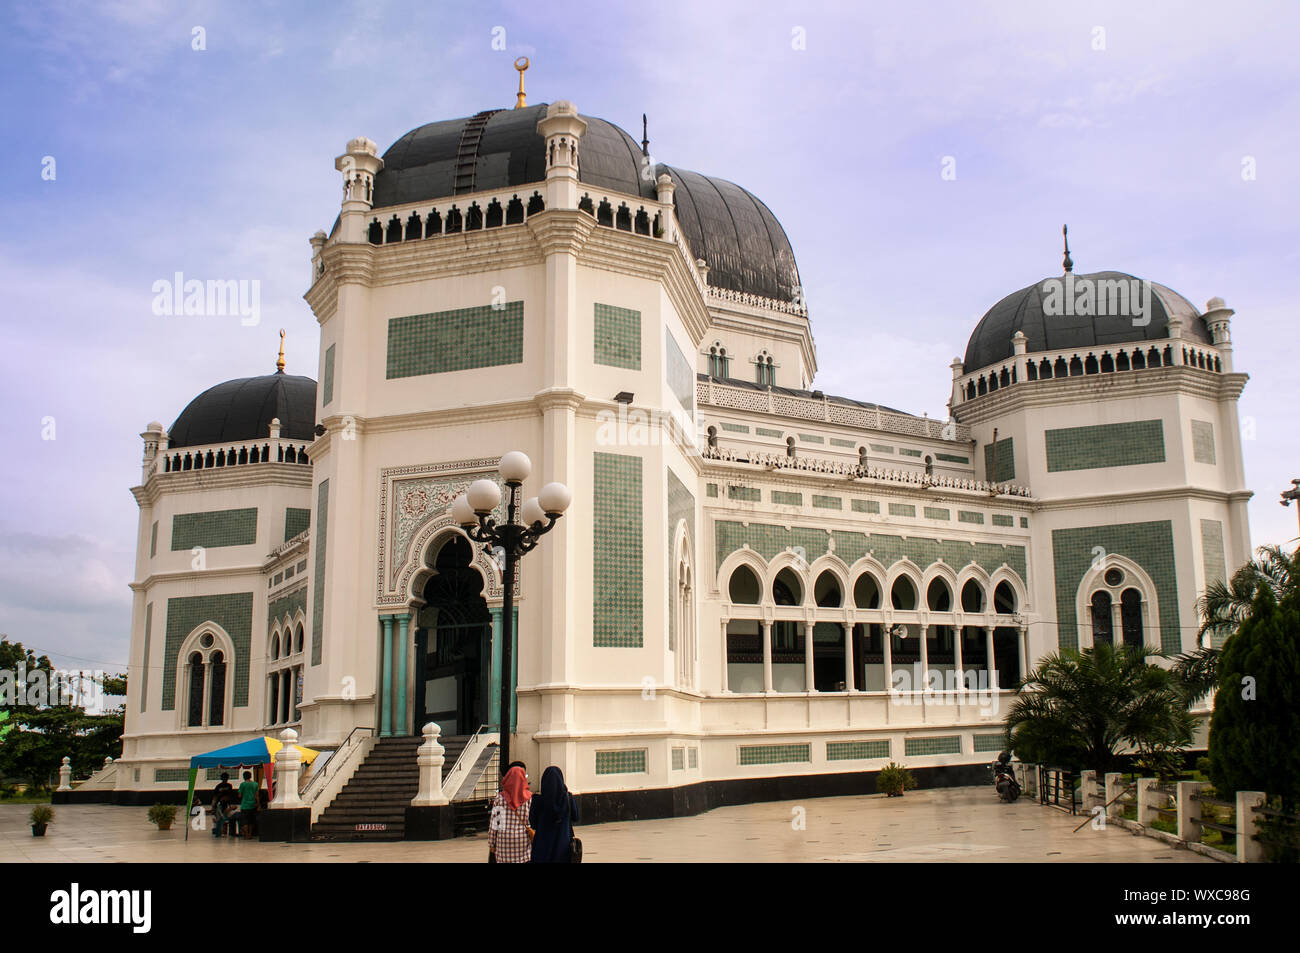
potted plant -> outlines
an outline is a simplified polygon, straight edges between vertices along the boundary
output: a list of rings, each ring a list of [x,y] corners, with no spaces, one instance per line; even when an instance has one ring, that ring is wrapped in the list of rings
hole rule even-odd
[[[888,765],[879,772],[877,784],[878,792],[891,797],[904,795],[905,789],[914,789],[918,786],[915,778],[906,768],[891,761]]]
[[[31,828],[33,836],[44,836],[48,824],[54,819],[54,812],[49,805],[40,804],[33,807],[30,813]]]
[[[148,820],[155,823],[160,831],[167,831],[171,829],[177,810],[176,806],[159,804],[152,805],[148,812]]]

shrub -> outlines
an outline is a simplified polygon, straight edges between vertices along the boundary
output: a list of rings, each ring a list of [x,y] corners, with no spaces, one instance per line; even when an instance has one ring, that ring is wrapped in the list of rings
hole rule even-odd
[[[166,805],[158,803],[149,808],[148,813],[148,820],[158,826],[160,830],[165,830],[169,829],[175,818],[177,811],[176,805]]]
[[[29,815],[31,824],[36,825],[49,824],[54,818],[54,810],[48,805],[40,804],[33,807]]]
[[[892,796],[901,796],[906,789],[914,789],[918,786],[915,778],[906,768],[891,761],[887,766],[880,771],[877,782],[877,791]]]

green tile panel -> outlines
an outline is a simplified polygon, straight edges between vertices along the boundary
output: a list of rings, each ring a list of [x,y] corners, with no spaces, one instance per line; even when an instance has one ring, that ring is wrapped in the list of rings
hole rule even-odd
[[[874,453],[894,454],[895,448],[890,445],[884,445],[872,443],[869,446],[870,451]]]
[[[595,647],[641,647],[643,643],[643,550],[642,461],[639,456],[596,452],[594,456],[593,503],[594,542],[593,565],[594,576],[593,639]]]
[[[830,445],[845,448],[853,448],[857,446],[856,441],[837,438],[830,438]]]
[[[904,753],[906,757],[949,754],[961,754],[961,736],[957,735],[947,736],[909,737],[904,739]]]
[[[997,483],[1007,482],[1015,479],[1014,454],[1013,438],[1005,438],[1000,440],[986,444],[984,448],[985,464],[985,481]]]
[[[780,438],[784,436],[783,431],[760,427],[756,427],[754,431],[756,435],[769,437]]]
[[[825,444],[825,438],[821,436],[817,435],[803,434],[798,434],[798,439],[802,442],[806,443],[821,444]]]
[[[188,781],[189,773],[188,768],[154,768],[154,779],[155,783],[184,782]]]
[[[973,749],[974,753],[989,752],[1001,752],[1006,744],[1005,735],[1000,733],[981,733],[973,735]]]
[[[1022,516],[1020,519],[1020,527],[1028,529],[1029,525],[1029,521],[1027,517]]]
[[[153,521],[151,529],[150,554],[151,559],[156,556],[158,531],[159,521]]]
[[[770,495],[772,503],[782,505],[801,506],[803,501],[802,494],[800,493],[773,490]]]
[[[1014,516],[1006,514],[993,514],[991,518],[993,526],[1006,527],[1014,527]]]
[[[311,665],[315,666],[321,663],[323,642],[324,586],[326,562],[328,507],[329,498],[328,493],[329,479],[321,481],[318,489],[316,534],[313,546],[315,563],[312,585],[312,636]]]
[[[233,705],[244,708],[248,703],[249,662],[252,621],[253,592],[209,595],[172,597],[167,600],[161,710],[174,710],[178,656],[183,640],[203,623],[213,623],[225,631],[233,643],[234,655]]]
[[[674,560],[675,556],[674,543],[678,526],[684,519],[691,553],[695,553],[695,499],[693,495],[671,469],[666,469],[667,481],[667,542],[665,547],[667,555],[667,574],[665,578],[671,582],[666,588],[670,594],[677,591],[676,586],[671,584],[674,577]],[[677,611],[668,611],[669,650],[676,650],[676,633]]]
[[[1159,419],[1048,430],[1044,434],[1048,472],[1057,472],[1129,466],[1164,462],[1166,458],[1163,434],[1163,422]]]
[[[595,774],[600,775],[625,774],[642,774],[647,773],[647,749],[599,751],[595,752]]]
[[[726,422],[722,422],[720,427],[725,431],[748,434],[750,431],[750,426]]]
[[[688,748],[688,760],[689,768],[694,769],[698,768],[698,748],[694,747]]]
[[[842,510],[842,500],[840,497],[821,495],[813,495],[811,499],[813,508]]]
[[[983,513],[976,511],[958,510],[958,519],[959,522],[981,525],[985,524],[985,518]]]
[[[826,761],[858,760],[890,757],[890,740],[884,740],[836,742],[826,742]]]
[[[919,458],[923,455],[921,450],[909,448],[899,448],[898,453],[902,456],[907,456],[917,458]]]
[[[851,507],[854,512],[876,513],[880,514],[880,506],[878,501],[873,500],[853,499]]]
[[[970,465],[970,458],[965,456],[941,453],[935,454],[937,461],[949,462]]]
[[[295,591],[272,600],[268,607],[267,633],[270,633],[277,622],[282,623],[291,622],[297,611],[302,610],[305,614],[307,605],[306,600],[307,591],[305,585]]]
[[[916,517],[916,507],[911,504],[904,504],[891,502],[888,507],[889,515],[893,516],[912,517]]]
[[[603,304],[597,302],[594,306],[594,363],[631,370],[641,370],[641,315],[639,311]]]
[[[789,548],[802,547],[809,563],[830,550],[829,543],[834,540],[834,553],[850,565],[870,552],[887,567],[904,558],[924,568],[940,560],[955,570],[973,561],[991,575],[1004,562],[1028,583],[1025,547],[1021,545],[936,539],[880,533],[784,526],[751,522],[747,525],[737,521],[719,520],[715,522],[715,572],[728,555],[746,544],[766,561]]]
[[[1122,555],[1136,562],[1151,578],[1156,588],[1159,605],[1160,649],[1168,653],[1181,651],[1180,612],[1175,570],[1176,564],[1171,522],[1167,521],[1107,525],[1052,530],[1053,561],[1058,627],[1058,644],[1061,649],[1076,649],[1078,645],[1076,599],[1082,579],[1100,553]],[[1143,618],[1144,625],[1150,627],[1153,621]]]
[[[681,747],[673,747],[671,750],[671,758],[672,770],[685,770],[685,748]]]
[[[732,485],[728,485],[728,498],[734,500],[749,502],[760,502],[761,498],[761,491],[757,488]]]
[[[284,536],[286,542],[308,529],[310,522],[311,510],[307,508],[290,508],[286,509]]]
[[[1218,520],[1200,519],[1203,567],[1206,587],[1215,582],[1227,581],[1227,572],[1222,523]],[[1213,638],[1215,647],[1221,644],[1222,636],[1216,634]]]
[[[738,764],[743,765],[760,765],[784,763],[807,763],[811,761],[811,745],[807,743],[795,744],[738,745]]]
[[[522,363],[524,306],[522,301],[512,301],[498,309],[488,305],[392,318],[387,325],[387,380]]]
[[[254,508],[248,508],[178,514],[173,517],[171,551],[188,551],[194,547],[215,548],[254,544],[256,540],[258,510]]]
[[[327,406],[332,402],[333,396],[336,345],[332,344],[326,349],[324,360],[324,367],[322,377],[322,407]]]
[[[926,519],[949,521],[951,520],[951,511],[945,508],[925,506],[923,511]]]
[[[665,348],[666,378],[669,389],[688,412],[693,412],[694,406],[696,377],[693,365],[688,361],[670,332],[665,327]]]
[[[1213,425],[1209,422],[1192,420],[1191,427],[1194,462],[1210,464],[1216,464],[1216,459]]]
[[[717,484],[710,483],[706,485],[706,496],[710,498],[717,498],[719,495],[719,488]]]
[[[140,712],[146,711],[150,666],[150,650],[153,607],[153,603],[147,603],[146,608],[141,675],[139,680],[141,685],[140,702]]]

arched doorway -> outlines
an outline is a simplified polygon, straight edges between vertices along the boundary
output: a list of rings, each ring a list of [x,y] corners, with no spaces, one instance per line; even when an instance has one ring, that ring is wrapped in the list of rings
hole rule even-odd
[[[474,554],[469,541],[457,534],[445,539],[430,561],[434,572],[423,588],[424,607],[419,610],[415,635],[415,690],[414,707],[416,731],[429,721],[438,722],[445,736],[470,734],[489,721],[488,702],[490,690],[492,617],[483,595],[484,579],[471,562]]]

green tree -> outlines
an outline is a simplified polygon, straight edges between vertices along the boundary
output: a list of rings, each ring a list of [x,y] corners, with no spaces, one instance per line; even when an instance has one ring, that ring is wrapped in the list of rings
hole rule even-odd
[[[1228,640],[1249,617],[1256,597],[1261,589],[1268,588],[1278,602],[1295,593],[1300,582],[1300,548],[1288,555],[1280,546],[1270,545],[1257,550],[1259,557],[1240,567],[1229,580],[1211,582],[1196,604],[1201,621],[1197,634],[1198,648],[1174,658],[1174,671],[1183,683],[1190,699],[1194,700],[1217,689],[1222,650]]]
[[[1224,647],[1220,662],[1220,680],[1210,724],[1209,753],[1211,782],[1222,795],[1241,790],[1259,790],[1279,799],[1283,811],[1292,812],[1300,798],[1300,597],[1292,592],[1279,604],[1272,587],[1263,586],[1258,589],[1248,617]]]
[[[1068,650],[1044,657],[1023,683],[1024,691],[1013,701],[1006,724],[1010,744],[1021,759],[1073,768],[1092,768],[1100,774],[1118,768],[1122,751],[1133,750],[1152,765],[1166,763],[1191,742],[1194,720],[1187,710],[1185,695],[1175,676],[1167,669],[1149,662],[1159,654],[1149,647],[1135,648],[1102,643],[1082,651]]]

